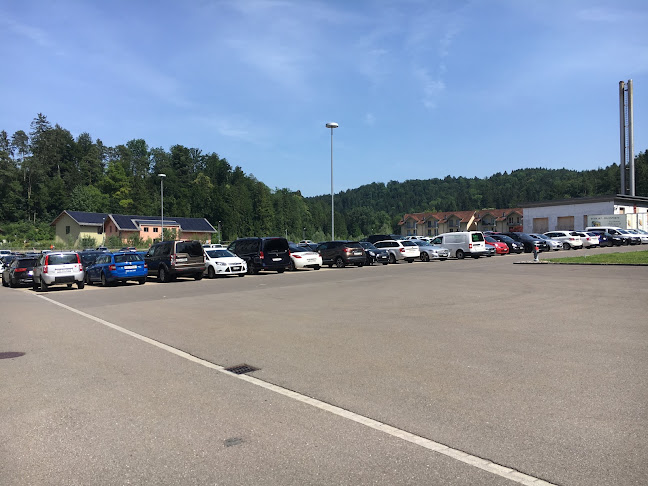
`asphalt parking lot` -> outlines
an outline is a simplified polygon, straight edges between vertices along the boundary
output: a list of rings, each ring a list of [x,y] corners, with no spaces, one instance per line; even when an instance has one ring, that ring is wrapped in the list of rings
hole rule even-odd
[[[263,484],[508,485],[523,484],[600,485],[645,485],[648,474],[648,267],[513,265],[533,257],[518,255],[482,259],[265,274],[236,278],[97,288],[52,288],[47,294],[27,289],[1,289],[0,352],[22,352],[20,357],[0,360],[0,385],[4,393],[0,409],[0,476],[2,485],[80,484]],[[244,363],[259,369],[236,377],[220,368]],[[619,249],[569,251],[573,255]]]

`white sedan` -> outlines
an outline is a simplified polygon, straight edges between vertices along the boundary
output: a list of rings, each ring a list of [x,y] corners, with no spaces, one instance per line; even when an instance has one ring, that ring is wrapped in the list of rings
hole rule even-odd
[[[236,275],[243,277],[247,272],[247,267],[246,262],[226,249],[205,249],[205,260],[206,266],[204,274],[211,278],[218,276]]]
[[[310,248],[296,245],[290,243],[289,247],[291,263],[290,264],[290,270],[293,271],[306,268],[312,268],[318,271],[322,265],[322,256],[317,252],[311,251]]]

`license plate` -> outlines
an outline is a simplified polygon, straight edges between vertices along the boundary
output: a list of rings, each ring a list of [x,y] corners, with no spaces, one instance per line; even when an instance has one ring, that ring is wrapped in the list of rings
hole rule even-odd
[[[124,269],[129,270],[133,270],[137,268],[137,266],[132,265],[130,266],[125,266]]]
[[[307,261],[310,263],[313,263],[317,260],[315,259],[308,259]]]
[[[71,271],[71,269],[65,268],[58,268],[57,270],[56,268],[56,273],[70,273]]]
[[[279,258],[274,258],[271,260],[276,261],[280,261],[283,259]]]
[[[357,255],[356,256],[362,255],[362,252],[356,251],[355,252],[354,250],[353,255]]]
[[[236,266],[234,267],[232,267],[231,270],[234,271],[240,271],[240,267]]]
[[[177,262],[186,262],[187,260],[187,258],[179,258],[178,257]]]

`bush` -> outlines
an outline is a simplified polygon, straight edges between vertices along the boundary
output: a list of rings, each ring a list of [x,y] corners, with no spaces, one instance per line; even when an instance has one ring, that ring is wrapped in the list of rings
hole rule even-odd
[[[89,248],[95,248],[99,245],[97,245],[97,241],[94,237],[86,236],[82,238],[81,237],[79,244],[82,249]]]
[[[122,247],[123,243],[120,237],[115,235],[111,236],[106,239],[106,246],[111,249],[118,249]]]

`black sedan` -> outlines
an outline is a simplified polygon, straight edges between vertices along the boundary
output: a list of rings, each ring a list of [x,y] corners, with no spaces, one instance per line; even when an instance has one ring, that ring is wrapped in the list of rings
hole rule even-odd
[[[524,246],[522,243],[518,242],[507,236],[502,234],[494,233],[487,235],[498,241],[505,243],[509,249],[509,253],[513,253],[518,254],[524,252]]]
[[[374,263],[381,263],[386,266],[389,262],[389,252],[385,250],[380,249],[376,247],[371,243],[366,241],[361,241],[360,244],[364,249],[366,254],[366,265],[371,265]]]
[[[9,266],[5,268],[2,274],[2,286],[16,287],[20,285],[31,285],[33,281],[33,269],[39,259],[32,257],[20,257],[13,260]]]
[[[526,253],[530,253],[534,251],[534,247],[536,247],[542,252],[550,250],[549,246],[546,241],[536,238],[531,237],[529,234],[521,232],[506,232],[505,235],[516,241],[524,246],[524,250]]]

